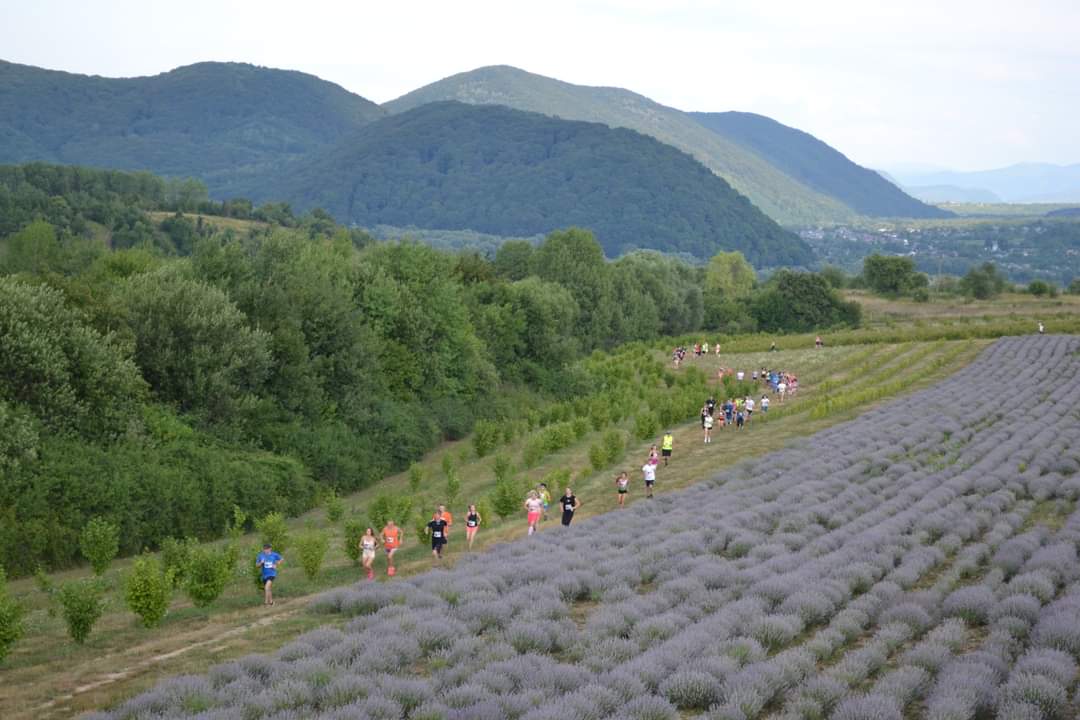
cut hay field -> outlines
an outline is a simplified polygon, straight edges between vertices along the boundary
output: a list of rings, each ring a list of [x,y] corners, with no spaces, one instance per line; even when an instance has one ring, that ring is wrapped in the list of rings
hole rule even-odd
[[[608,512],[459,559],[455,566],[380,583],[361,582],[319,595],[308,610],[328,623],[291,641],[275,653],[224,663],[203,674],[172,679],[93,718],[446,718],[547,720],[564,718],[849,720],[1073,718],[1078,715],[1077,684],[1080,653],[1080,473],[1080,337],[1005,338],[988,346],[967,366],[934,385],[864,410],[858,416],[755,458],[738,458],[717,442],[696,484],[622,511]],[[837,390],[830,417],[846,404],[836,398],[868,396],[858,383],[880,375],[895,379],[950,350],[942,344],[847,357],[852,388]],[[765,436],[827,402],[810,394],[754,431]]]
[[[431,507],[445,498],[444,457],[451,457],[463,484],[454,515],[467,503],[487,496],[493,487],[495,456],[509,457],[523,485],[530,485],[561,470],[569,471],[582,507],[577,521],[612,510],[615,500],[610,480],[617,470],[639,468],[655,435],[643,440],[636,436],[636,417],[651,410],[649,404],[676,397],[684,380],[714,378],[717,367],[781,367],[799,375],[800,395],[781,406],[775,400],[766,422],[758,415],[744,431],[718,431],[713,445],[703,445],[696,422],[681,422],[675,427],[676,447],[673,464],[659,473],[658,488],[661,496],[691,485],[741,461],[790,446],[811,434],[852,417],[886,399],[940,380],[970,361],[988,341],[976,340],[837,346],[818,351],[804,343],[802,349],[732,354],[690,360],[675,375],[676,384],[670,389],[654,375],[655,393],[625,397],[618,420],[602,430],[590,429],[566,447],[545,455],[527,469],[523,458],[529,439],[541,431],[523,433],[482,459],[477,457],[470,438],[442,446],[421,464],[426,480],[417,495],[418,506]],[[27,636],[15,646],[3,669],[4,683],[0,690],[0,716],[7,718],[62,717],[115,704],[167,676],[203,672],[216,663],[254,652],[271,652],[298,635],[325,623],[342,627],[344,619],[310,614],[306,608],[311,595],[356,581],[360,575],[342,549],[342,526],[328,521],[321,510],[290,521],[294,533],[311,524],[332,534],[331,548],[321,577],[306,580],[296,563],[286,567],[273,608],[264,609],[244,567],[230,583],[223,597],[208,609],[197,609],[178,594],[162,626],[149,630],[140,628],[124,605],[120,588],[131,562],[117,562],[104,579],[109,588],[106,612],[84,647],[69,643],[61,620],[50,614],[48,597],[29,579],[9,583],[15,595],[29,608]],[[409,494],[409,477],[402,473],[346,499],[346,518],[365,515],[367,507],[382,494]],[[479,536],[477,553],[524,534],[524,518],[501,519],[489,512]],[[613,429],[626,441],[622,453],[602,471],[592,470],[588,451]],[[399,557],[399,568],[406,577],[429,568],[430,554],[412,536]],[[447,563],[452,569],[466,557],[460,536],[452,538]],[[663,354],[639,349],[641,363],[655,371]],[[634,474],[629,513],[642,503],[639,474]],[[682,416],[692,416],[705,398],[692,393],[691,403]],[[53,574],[56,583],[88,573],[84,570]],[[554,518],[543,524],[541,535],[561,529]],[[258,538],[249,536],[243,547],[254,545]]]

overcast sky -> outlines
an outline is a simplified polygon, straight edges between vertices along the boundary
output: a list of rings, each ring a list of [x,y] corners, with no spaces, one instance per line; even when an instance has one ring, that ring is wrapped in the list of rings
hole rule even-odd
[[[1080,163],[1080,3],[1076,0],[817,0],[717,2],[686,0],[602,0],[567,2],[357,0],[285,2],[102,0],[0,0],[0,59],[81,73],[119,77],[154,74],[202,60],[233,60],[312,73],[380,103],[445,76],[485,65],[507,64],[574,83],[624,87],[683,110],[741,110],[761,113],[816,135],[863,165],[888,168],[904,164],[926,164],[965,170],[989,168],[1024,161]]]

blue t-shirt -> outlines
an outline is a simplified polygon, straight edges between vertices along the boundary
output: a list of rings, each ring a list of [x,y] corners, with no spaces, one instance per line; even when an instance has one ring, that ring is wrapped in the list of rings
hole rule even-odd
[[[276,552],[269,553],[263,552],[258,555],[257,560],[264,578],[276,577],[277,567],[278,563],[282,560],[282,556]]]

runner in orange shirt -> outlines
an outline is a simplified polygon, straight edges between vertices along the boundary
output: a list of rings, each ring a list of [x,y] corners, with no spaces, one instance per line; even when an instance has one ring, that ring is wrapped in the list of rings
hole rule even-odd
[[[395,524],[393,520],[388,520],[387,524],[382,531],[382,539],[386,552],[388,565],[387,570],[387,574],[391,576],[395,575],[396,571],[393,560],[394,554],[401,545],[402,537],[401,530]]]

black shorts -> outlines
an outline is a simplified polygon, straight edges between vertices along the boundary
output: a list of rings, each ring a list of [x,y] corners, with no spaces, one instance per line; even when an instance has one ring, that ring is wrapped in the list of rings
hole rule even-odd
[[[562,515],[561,521],[563,526],[569,526],[575,513],[572,511],[566,512],[565,510]]]
[[[661,453],[663,457],[671,457],[672,453],[672,449],[662,449]]]
[[[645,486],[649,488],[653,487],[655,480],[646,480],[645,482]]]
[[[445,540],[432,540],[432,550],[441,552],[446,543]]]
[[[626,494],[628,491],[628,489],[626,488],[619,488],[618,490],[618,494]]]

